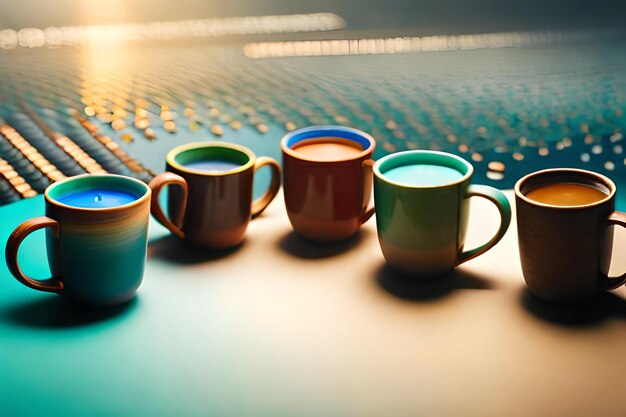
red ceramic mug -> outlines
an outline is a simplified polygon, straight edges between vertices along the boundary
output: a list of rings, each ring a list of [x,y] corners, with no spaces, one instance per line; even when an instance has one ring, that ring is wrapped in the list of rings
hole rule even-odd
[[[295,231],[303,237],[317,241],[330,242],[343,240],[355,234],[362,224],[368,220],[374,212],[373,207],[368,208],[371,196],[373,163],[372,156],[375,146],[375,141],[369,134],[349,127],[333,126],[314,126],[291,132],[282,138],[281,144],[283,163],[283,183],[286,209],[291,223]]]

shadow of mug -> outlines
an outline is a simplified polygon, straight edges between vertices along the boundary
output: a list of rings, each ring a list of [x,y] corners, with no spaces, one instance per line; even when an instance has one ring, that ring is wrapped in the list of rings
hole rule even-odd
[[[544,321],[567,327],[590,327],[598,324],[606,320],[614,317],[626,319],[626,300],[614,294],[608,293],[603,293],[583,306],[558,304],[543,300],[535,296],[525,287],[520,294],[520,301],[522,306],[530,313],[534,316]]]
[[[441,276],[429,279],[423,279],[417,280],[411,275],[404,274],[395,270],[385,263],[378,270],[375,277],[377,284],[388,293],[400,299],[415,302],[430,302],[444,297],[458,290],[468,289],[485,290],[489,290],[493,288],[492,284],[483,278],[460,270],[455,269]]]
[[[278,246],[285,252],[295,257],[303,259],[320,259],[334,257],[346,252],[358,246],[365,241],[369,231],[362,229],[346,239],[336,242],[326,242],[322,243],[310,240],[303,237],[294,231],[287,232],[278,242]]]
[[[38,328],[68,328],[86,326],[107,321],[121,320],[132,313],[139,303],[137,296],[126,302],[106,309],[83,308],[77,305],[65,302],[59,297],[44,296],[24,303],[8,307],[3,311],[4,319],[19,326]]]
[[[204,248],[198,247],[183,241],[172,235],[168,235],[149,242],[147,254],[147,258],[157,258],[181,265],[190,265],[213,261],[229,256],[245,245],[245,241],[236,246],[224,249],[213,249],[209,251]]]

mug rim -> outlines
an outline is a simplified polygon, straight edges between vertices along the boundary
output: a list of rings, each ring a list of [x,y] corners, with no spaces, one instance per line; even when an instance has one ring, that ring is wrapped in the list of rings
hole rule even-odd
[[[521,199],[527,203],[536,206],[560,210],[571,210],[584,209],[601,205],[611,200],[614,196],[616,192],[616,185],[610,178],[602,174],[592,171],[575,168],[550,168],[532,172],[524,176],[517,181],[514,187],[515,196]],[[591,203],[580,205],[567,205],[569,206],[554,205],[540,202],[529,198],[521,192],[522,185],[529,179],[538,176],[544,175],[551,172],[559,172],[581,174],[593,177],[606,183],[609,187],[609,194],[607,194],[605,198]]]
[[[469,179],[473,174],[474,169],[471,163],[459,156],[454,154],[442,151],[426,150],[407,150],[389,154],[377,160],[373,167],[374,175],[383,181],[396,186],[401,187],[415,189],[430,189],[441,188],[460,184]],[[425,154],[438,155],[450,158],[455,159],[465,165],[469,170],[460,179],[442,184],[438,185],[415,185],[394,181],[383,174],[380,170],[380,166],[386,161],[398,156],[408,154]]]
[[[78,211],[95,212],[107,212],[107,213],[126,210],[135,206],[138,206],[142,204],[151,197],[151,190],[149,186],[142,181],[132,177],[116,174],[92,174],[86,173],[74,176],[71,176],[55,182],[47,187],[44,192],[44,195],[46,202],[62,208]],[[144,188],[144,193],[136,199],[128,203],[116,206],[99,208],[82,207],[65,204],[54,198],[49,193],[55,188],[69,182],[77,180],[79,181],[84,178],[118,178],[127,181],[133,182]]]
[[[282,152],[296,159],[309,162],[323,164],[331,164],[357,160],[362,158],[373,152],[376,146],[376,143],[373,137],[369,134],[361,130],[345,126],[335,125],[316,125],[295,130],[284,135],[280,142]],[[342,131],[359,136],[366,140],[369,144],[369,146],[361,152],[351,157],[340,158],[328,161],[322,161],[308,158],[297,152],[293,149],[287,146],[287,142],[295,136],[301,134],[305,134],[309,132],[320,132],[320,136],[314,136],[305,139],[314,139],[317,137],[325,137],[330,135],[322,135],[326,131],[333,131]]]
[[[227,142],[217,141],[207,141],[205,142],[194,142],[177,146],[168,151],[165,159],[168,165],[184,173],[198,176],[217,177],[235,174],[245,171],[255,165],[256,156],[252,150],[242,145]],[[212,172],[189,169],[175,160],[176,156],[183,152],[195,149],[200,149],[202,148],[226,148],[238,151],[248,157],[248,162],[234,169],[221,172]]]

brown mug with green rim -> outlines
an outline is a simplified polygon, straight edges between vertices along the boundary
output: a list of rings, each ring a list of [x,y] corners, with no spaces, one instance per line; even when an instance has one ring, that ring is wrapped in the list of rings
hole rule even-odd
[[[236,246],[243,241],[249,221],[263,212],[276,195],[280,187],[280,165],[274,160],[267,157],[256,157],[252,151],[243,146],[230,143],[213,141],[192,143],[175,147],[166,155],[166,172],[157,175],[149,184],[153,192],[152,197],[151,211],[156,220],[164,226],[176,236],[193,245],[216,249],[224,249]],[[253,201],[253,184],[255,171],[267,165],[271,171],[271,180],[268,190],[260,197]],[[158,200],[161,190],[168,185],[177,185],[169,189],[167,204],[168,216],[165,215]]]
[[[549,301],[568,304],[586,301],[607,290],[615,289],[626,283],[626,274],[612,278],[608,276],[612,254],[614,230],[608,226],[618,225],[626,228],[626,213],[615,211],[615,184],[604,175],[579,169],[559,168],[534,172],[520,179],[515,186],[519,248],[523,275],[530,292],[539,298]]]

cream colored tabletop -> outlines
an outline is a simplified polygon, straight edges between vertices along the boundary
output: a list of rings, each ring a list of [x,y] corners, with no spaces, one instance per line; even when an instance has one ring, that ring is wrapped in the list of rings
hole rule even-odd
[[[517,253],[515,220],[501,244],[446,277],[427,283],[398,279],[386,266],[378,245],[373,218],[353,240],[336,245],[320,245],[304,241],[292,233],[281,198],[275,200],[261,217],[251,222],[245,243],[233,252],[214,254],[192,251],[151,223],[149,254],[144,282],[133,304],[107,316],[69,311],[59,296],[35,293],[3,273],[0,295],[0,411],[1,415],[231,416],[626,416],[626,288],[622,287],[583,309],[556,307],[539,302],[526,292]],[[484,241],[497,228],[497,210],[487,202],[476,200],[472,205],[467,247]],[[3,225],[3,239],[18,222],[44,208],[41,200],[11,207],[11,222]],[[617,231],[613,272],[626,271],[626,230]],[[34,256],[43,251],[43,239],[33,236],[24,256]]]
[[[336,245],[319,245],[302,240],[291,231],[282,200],[275,201],[261,218],[252,221],[244,246],[229,254],[215,258],[191,255],[171,237],[151,242],[150,259],[142,298],[168,287],[174,304],[198,314],[187,318],[202,331],[202,313],[223,325],[213,337],[206,339],[205,356],[223,355],[224,363],[220,373],[225,385],[242,393],[241,401],[232,407],[239,414],[255,414],[255,410],[272,410],[285,415],[366,415],[389,416],[443,415],[484,416],[626,415],[626,287],[607,295],[595,305],[582,309],[559,308],[539,302],[526,292],[518,256],[515,217],[505,238],[492,250],[460,267],[449,276],[429,283],[405,281],[386,267],[378,245],[374,218],[351,241]],[[498,219],[496,208],[483,200],[473,198],[467,247],[474,247],[496,231]],[[626,229],[617,233],[613,272],[626,271]],[[184,299],[186,293],[203,294],[204,306],[186,306]]]

